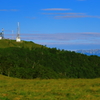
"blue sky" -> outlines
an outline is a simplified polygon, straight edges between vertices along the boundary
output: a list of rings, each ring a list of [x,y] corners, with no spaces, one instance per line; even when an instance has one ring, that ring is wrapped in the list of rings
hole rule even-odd
[[[20,22],[20,31],[21,39],[24,40],[28,41],[32,41],[39,44],[45,45],[48,47],[55,47],[61,49],[69,50],[88,49],[100,49],[100,0],[0,0],[0,26],[1,30],[3,27],[5,31],[4,37],[7,38],[15,39],[16,38],[17,28],[17,22]],[[12,32],[13,29],[13,34]]]

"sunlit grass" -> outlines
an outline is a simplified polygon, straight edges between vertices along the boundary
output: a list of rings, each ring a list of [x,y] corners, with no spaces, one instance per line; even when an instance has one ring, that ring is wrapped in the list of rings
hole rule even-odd
[[[47,79],[40,80],[42,79],[26,80],[25,78],[25,80],[14,78],[12,78],[0,75],[0,100],[100,100],[100,81],[99,77],[98,79],[51,79],[45,80]]]
[[[38,47],[36,48],[43,46],[29,41],[23,41],[23,40],[20,42],[16,42],[16,40],[4,39],[2,40],[0,40],[0,48],[14,47],[23,47],[27,48]]]

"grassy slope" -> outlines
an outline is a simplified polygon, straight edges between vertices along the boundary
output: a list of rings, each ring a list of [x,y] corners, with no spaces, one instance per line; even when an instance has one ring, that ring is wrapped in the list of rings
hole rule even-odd
[[[32,42],[23,41],[19,42],[14,41],[16,40],[11,40],[5,39],[4,40],[0,40],[0,48],[14,47],[22,47],[22,46],[31,48],[32,47],[40,47],[43,46]]]
[[[42,80],[38,79],[32,80],[25,80],[14,78],[8,77],[1,75],[0,76],[0,100],[100,100],[100,79],[58,79]]]
[[[100,100],[100,79],[60,79],[56,80],[52,79],[48,80],[42,80],[38,79],[32,80],[25,80],[14,78],[12,78],[0,75],[0,100]],[[35,47],[40,47],[42,46],[31,42],[29,42],[23,41],[19,43],[14,40],[0,40],[0,48],[13,47],[20,47],[22,46],[31,48],[32,46]]]

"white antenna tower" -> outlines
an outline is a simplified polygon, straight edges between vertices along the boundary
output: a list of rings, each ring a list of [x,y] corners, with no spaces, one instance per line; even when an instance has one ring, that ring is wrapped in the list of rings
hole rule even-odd
[[[19,21],[18,24],[17,33],[16,42],[20,42],[21,41],[20,36],[20,32]]]
[[[2,32],[0,34],[0,40],[3,39],[4,39],[4,29],[2,27]]]

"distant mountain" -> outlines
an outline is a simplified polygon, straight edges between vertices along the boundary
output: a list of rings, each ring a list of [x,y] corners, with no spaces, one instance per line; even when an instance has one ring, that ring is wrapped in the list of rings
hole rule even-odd
[[[92,49],[90,50],[77,50],[74,52],[79,53],[80,53],[88,55],[95,55],[100,56],[100,49]]]

